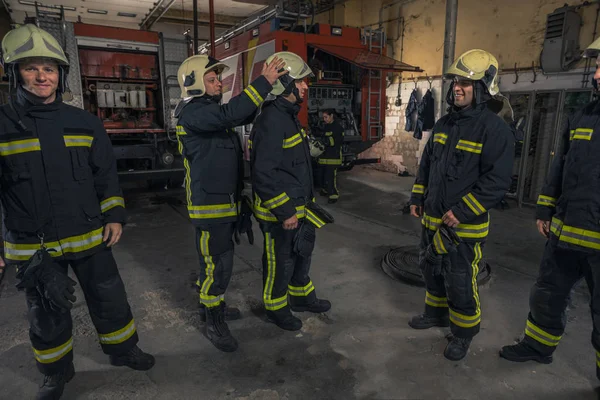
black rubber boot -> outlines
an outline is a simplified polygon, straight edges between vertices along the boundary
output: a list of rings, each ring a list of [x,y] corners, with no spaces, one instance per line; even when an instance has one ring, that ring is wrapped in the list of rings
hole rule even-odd
[[[436,317],[430,316],[424,313],[418,315],[414,317],[408,322],[409,326],[415,329],[428,329],[434,327],[448,327],[450,323],[448,315],[441,317]]]
[[[332,198],[328,199],[328,204],[333,204],[337,203],[338,199],[330,199]]]
[[[239,309],[234,307],[228,307],[225,305],[224,317],[225,321],[228,321],[237,320],[241,318],[241,313]],[[201,320],[201,321],[206,322],[206,307],[204,304],[200,303],[199,313]]]
[[[292,311],[297,312],[306,312],[306,311],[314,313],[323,313],[329,311],[331,308],[331,304],[328,300],[318,299],[316,301],[308,305],[290,305]]]
[[[43,384],[37,394],[36,400],[59,400],[63,393],[65,384],[72,380],[75,374],[74,366],[71,362],[66,370],[53,375],[45,375]]]
[[[546,356],[543,355],[538,352],[525,341],[521,341],[515,345],[503,346],[499,353],[500,357],[504,358],[510,361],[517,362],[535,361],[544,364],[550,364],[553,360],[552,355]]]
[[[472,338],[459,338],[455,336],[450,340],[444,352],[444,356],[449,360],[454,361],[458,361],[464,358],[467,354]]]
[[[324,197],[327,197],[329,195],[327,191],[325,189],[321,189],[320,191],[320,195]]]
[[[302,321],[293,315],[288,308],[287,312],[278,312],[266,311],[267,321],[275,324],[282,329],[290,331],[299,331],[302,327]]]
[[[154,366],[155,362],[155,358],[151,355],[144,352],[136,345],[132,348],[126,353],[119,355],[110,355],[109,357],[110,363],[114,366],[126,366],[132,369],[141,371],[145,371],[150,369]]]
[[[225,306],[222,302],[218,307],[208,307],[207,312],[206,336],[217,349],[226,352],[233,352],[238,349],[238,344],[236,340],[232,335],[225,321]]]

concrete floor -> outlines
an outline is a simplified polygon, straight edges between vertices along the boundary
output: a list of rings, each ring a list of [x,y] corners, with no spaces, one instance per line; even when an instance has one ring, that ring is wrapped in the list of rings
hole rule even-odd
[[[532,363],[516,364],[500,359],[496,353],[502,345],[511,343],[523,330],[528,309],[528,292],[535,278],[544,240],[535,231],[531,209],[492,210],[493,228],[484,253],[493,269],[493,278],[481,291],[483,317],[481,333],[475,338],[468,357],[459,363],[443,359],[446,330],[414,331],[406,325],[409,318],[423,309],[424,290],[391,279],[380,270],[381,257],[392,247],[418,243],[419,221],[401,213],[414,180],[362,168],[339,174],[340,203],[329,207],[337,222],[320,230],[313,260],[312,278],[319,296],[331,300],[334,308],[324,316],[300,315],[305,325],[300,333],[287,332],[264,322],[261,301],[261,242],[257,225],[255,231],[258,241],[253,247],[245,243],[236,249],[235,272],[227,296],[228,302],[241,308],[245,318],[229,324],[240,343],[240,350],[232,354],[219,353],[201,334],[203,324],[199,320],[194,285],[197,262],[192,227],[187,220],[181,191],[149,193],[133,189],[125,192],[130,218],[122,240],[115,251],[140,333],[142,348],[156,355],[157,365],[146,373],[111,367],[100,350],[81,292],[73,311],[76,376],[66,389],[63,399],[225,399],[229,400],[364,399],[390,400],[395,399],[598,399],[594,351],[590,343],[591,323],[585,286],[578,287],[573,296],[566,333],[551,366]],[[33,398],[40,381],[29,346],[24,295],[14,290],[14,272],[10,270],[0,288],[0,399]]]

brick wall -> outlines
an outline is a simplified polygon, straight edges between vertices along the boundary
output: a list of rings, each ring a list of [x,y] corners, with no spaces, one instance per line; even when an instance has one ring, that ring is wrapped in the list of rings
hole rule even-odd
[[[423,149],[431,132],[424,132],[421,140],[414,139],[413,132],[404,131],[406,121],[405,112],[411,93],[415,86],[413,82],[406,82],[401,84],[401,97],[402,103],[398,108],[395,104],[398,93],[398,83],[391,84],[386,91],[387,99],[384,138],[359,155],[363,158],[381,157],[381,164],[372,164],[371,167],[377,169],[395,173],[401,173],[405,171],[412,175],[416,174]],[[435,107],[436,121],[440,116],[440,103],[441,79],[432,81],[432,89],[435,101]],[[430,84],[426,81],[419,81],[417,85],[418,101],[425,94]],[[415,113],[412,118],[417,118]]]

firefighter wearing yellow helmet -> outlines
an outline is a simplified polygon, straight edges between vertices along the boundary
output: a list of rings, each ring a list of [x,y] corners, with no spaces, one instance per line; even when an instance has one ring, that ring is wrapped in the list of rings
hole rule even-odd
[[[285,61],[288,74],[279,78],[270,95],[271,100],[263,105],[261,114],[257,117],[251,133],[252,145],[251,160],[254,197],[254,212],[264,236],[263,271],[263,300],[268,320],[283,329],[294,331],[301,329],[303,323],[291,311],[321,313],[330,309],[331,305],[329,301],[317,298],[315,287],[309,276],[311,257],[315,239],[315,230],[332,221],[312,203],[313,191],[311,156],[307,136],[297,117],[307,89],[304,79],[312,75],[312,71],[300,56],[290,52],[278,52],[268,59],[280,58]]]
[[[547,364],[552,362],[554,352],[561,341],[567,321],[564,317],[572,288],[585,276],[589,284],[600,281],[600,233],[599,218],[596,210],[600,210],[600,181],[598,175],[600,161],[597,155],[600,151],[600,101],[596,99],[583,107],[568,119],[562,133],[562,141],[566,146],[555,156],[546,181],[537,201],[536,218],[537,229],[547,240],[542,257],[538,278],[531,291],[529,303],[530,309],[524,331],[524,337],[519,343],[503,347],[500,352],[501,357],[515,362],[534,361]],[[591,338],[593,348],[589,352],[595,356],[596,374],[600,380],[600,294],[596,283],[590,287],[593,328]],[[596,59],[596,70],[593,77],[596,89],[600,80],[600,37],[584,51],[583,57]]]
[[[421,251],[421,269],[426,285],[425,312],[410,319],[409,325],[415,329],[450,326],[453,335],[444,352],[446,359],[457,361],[465,357],[473,337],[480,331],[481,312],[477,282],[477,276],[483,248],[490,227],[488,211],[500,202],[510,186],[514,151],[514,136],[509,126],[498,116],[489,109],[486,103],[498,92],[498,64],[495,57],[486,51],[475,49],[462,54],[445,72],[445,77],[453,80],[448,96],[451,112],[437,121],[423,153],[410,201],[411,216],[422,218]]]
[[[138,334],[121,277],[111,249],[120,239],[126,218],[125,205],[119,184],[112,144],[100,120],[89,112],[63,103],[61,95],[65,88],[68,60],[60,45],[52,35],[34,25],[22,25],[7,33],[2,40],[2,62],[11,84],[10,104],[0,107],[0,168],[4,178],[0,195],[4,217],[4,260],[17,265],[17,287],[25,291],[29,312],[30,330],[29,334],[38,368],[46,377],[36,399],[59,399],[66,384],[74,376],[72,324],[70,310],[75,299],[73,295],[75,282],[68,277],[68,267],[72,268],[85,295],[91,318],[97,331],[102,349],[109,356],[110,364],[140,370],[150,369],[154,364],[154,357],[145,353],[137,346]]]
[[[231,333],[225,321],[241,318],[240,312],[237,308],[225,306],[224,295],[232,274],[234,255],[233,237],[239,245],[239,234],[247,233],[249,241],[253,242],[251,224],[251,200],[245,201],[242,196],[244,169],[240,137],[234,128],[251,123],[258,109],[273,88],[273,84],[287,72],[281,59],[274,59],[263,65],[261,75],[226,104],[221,104],[222,90],[221,75],[230,69],[227,65],[208,55],[195,55],[185,60],[177,71],[182,98],[174,114],[178,118],[177,135],[186,173],[185,181],[189,216],[196,229],[196,244],[200,265],[197,284],[199,291],[200,315],[202,320],[206,321],[206,336],[220,351],[231,352],[238,348],[238,343]]]

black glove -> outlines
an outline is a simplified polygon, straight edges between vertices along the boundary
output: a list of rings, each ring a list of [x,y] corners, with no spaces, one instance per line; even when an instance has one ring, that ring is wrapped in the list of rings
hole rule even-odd
[[[443,259],[442,255],[447,255],[454,256],[457,250],[457,247],[462,241],[453,228],[449,227],[443,223],[433,237],[432,243],[427,248],[421,262],[426,263],[428,267],[432,268],[433,274],[437,275],[441,274],[441,271]]]
[[[241,208],[236,225],[234,236],[235,241],[239,246],[240,242],[240,235],[245,234],[247,235],[249,243],[252,245],[254,244],[254,238],[252,228],[252,222],[251,218],[253,214],[251,200],[247,196],[243,196],[242,201]]]
[[[61,312],[66,312],[72,308],[72,303],[76,301],[74,294],[76,282],[67,276],[67,274],[60,270],[60,267],[54,263],[51,256],[46,249],[40,249],[33,255],[29,261],[17,270],[17,278],[19,281],[16,286],[19,290],[36,288],[43,298],[47,300],[51,309]]]
[[[325,225],[329,223],[333,223],[335,218],[323,208],[313,201],[309,201],[305,208],[306,210],[306,219],[318,228],[320,228]]]
[[[300,222],[300,226],[294,238],[294,252],[298,255],[304,258],[310,257],[314,248],[315,243],[316,239],[315,226],[305,220]]]

